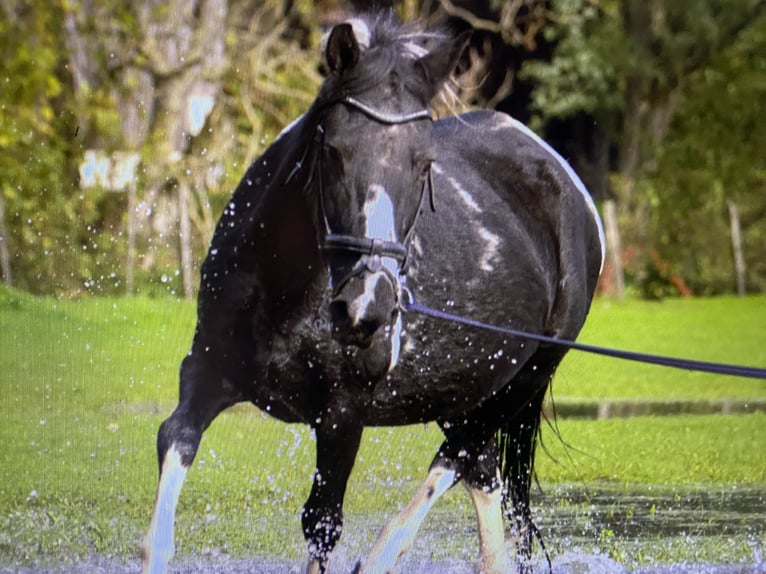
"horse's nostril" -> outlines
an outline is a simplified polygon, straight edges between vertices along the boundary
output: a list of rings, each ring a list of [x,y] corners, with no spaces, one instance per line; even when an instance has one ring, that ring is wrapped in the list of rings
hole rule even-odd
[[[331,319],[334,327],[338,327],[349,323],[350,319],[347,302],[338,300],[330,303],[329,307]]]

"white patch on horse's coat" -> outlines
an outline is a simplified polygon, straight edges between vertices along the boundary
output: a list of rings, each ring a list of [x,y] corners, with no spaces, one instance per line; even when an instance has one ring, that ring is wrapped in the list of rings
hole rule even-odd
[[[454,483],[456,476],[456,471],[434,466],[430,471],[424,482],[403,511],[395,517],[384,527],[369,554],[362,565],[361,574],[381,574],[393,571],[397,561],[412,545],[419,529],[427,514],[439,498],[450,489]]]
[[[431,165],[433,172],[445,176],[448,182],[468,209],[475,213],[480,213],[483,211],[471,194],[465,189],[457,179],[451,176],[446,176],[441,168],[435,163]]]
[[[391,372],[395,368],[398,363],[401,347],[402,325],[402,321],[401,312],[399,312],[393,325],[389,327],[390,331],[391,347],[391,354],[389,364],[388,372]]]
[[[491,232],[482,226],[478,228],[477,232],[486,245],[479,262],[479,267],[483,270],[489,272],[494,271],[493,260],[498,256],[499,250],[498,248],[501,242],[501,238],[497,235]]]
[[[502,116],[504,121],[495,128],[496,129],[509,125],[510,127],[519,131],[528,136],[549,153],[559,164],[563,168],[585,200],[586,204],[594,219],[597,225],[601,247],[601,271],[605,261],[606,239],[603,224],[594,201],[583,182],[569,164],[557,151],[538,135],[524,124],[509,116]]]
[[[485,244],[485,248],[479,261],[479,267],[484,271],[490,272],[495,270],[492,261],[498,256],[501,237],[493,233],[478,222],[475,228],[479,237]],[[449,184],[456,193],[458,197],[470,212],[478,214],[482,213],[482,209],[468,190],[463,187],[459,180],[454,177],[445,174],[441,168],[434,164],[432,167],[435,173],[444,176]]]
[[[142,544],[144,559],[143,570],[150,572],[163,572],[174,552],[174,526],[176,509],[181,490],[188,468],[182,464],[180,454],[173,444],[165,455],[163,462],[152,521]]]
[[[349,316],[352,320],[352,325],[355,326],[359,324],[360,320],[366,316],[369,306],[375,302],[375,292],[378,282],[382,276],[380,273],[367,273],[364,277],[364,290],[362,294],[348,304],[348,310]]]
[[[354,35],[361,49],[368,49],[370,45],[371,35],[369,27],[364,20],[357,18],[352,18],[346,22],[352,26]]]

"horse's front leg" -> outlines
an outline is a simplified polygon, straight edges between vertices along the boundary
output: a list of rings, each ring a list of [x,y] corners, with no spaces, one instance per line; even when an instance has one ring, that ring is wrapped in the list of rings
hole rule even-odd
[[[308,499],[303,509],[302,520],[303,532],[308,544],[309,562],[306,574],[326,574],[328,558],[341,535],[343,523],[343,501],[347,484],[359,447],[363,429],[360,418],[356,417],[348,408],[326,408],[318,419],[315,428],[317,440],[316,467],[312,488]]]
[[[204,431],[219,413],[237,400],[223,382],[216,368],[196,359],[197,354],[192,353],[182,362],[179,403],[171,416],[161,424],[157,438],[157,451],[160,468],[160,474],[154,510],[149,528],[141,543],[142,571],[146,574],[161,574],[166,572],[168,563],[174,552],[174,526],[176,509],[182,486],[188,470],[194,459]]]

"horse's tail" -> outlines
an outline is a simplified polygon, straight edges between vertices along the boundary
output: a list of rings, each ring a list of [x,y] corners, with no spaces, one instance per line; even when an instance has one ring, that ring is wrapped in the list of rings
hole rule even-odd
[[[530,491],[534,469],[535,453],[540,434],[542,404],[548,385],[548,381],[543,385],[536,385],[530,398],[528,390],[517,394],[512,390],[511,395],[516,395],[516,401],[511,401],[514,411],[511,417],[506,420],[499,430],[497,436],[500,458],[500,469],[503,491],[503,508],[517,539],[517,550],[519,554],[520,571],[525,571],[531,557],[533,542],[537,541],[544,553],[550,570],[551,563],[541,535],[533,520],[530,507]]]

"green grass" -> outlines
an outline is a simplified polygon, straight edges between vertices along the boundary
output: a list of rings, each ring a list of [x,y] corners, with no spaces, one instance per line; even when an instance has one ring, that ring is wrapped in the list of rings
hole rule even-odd
[[[72,561],[92,554],[132,558],[150,515],[156,482],[155,437],[157,427],[173,408],[177,392],[177,366],[189,346],[194,324],[194,304],[168,299],[86,299],[76,302],[37,298],[0,287],[0,521],[0,565]],[[234,554],[298,556],[304,551],[298,514],[308,492],[313,464],[313,439],[305,427],[283,425],[244,405],[222,415],[206,434],[181,498],[177,532],[180,555],[220,550]],[[551,456],[539,455],[538,473],[542,482],[552,484],[648,484],[679,488],[739,484],[766,485],[766,414],[737,416],[642,417],[596,421],[560,420],[559,432],[575,449],[566,450],[550,430],[543,436]],[[703,359],[766,365],[766,296],[643,303],[597,301],[582,338],[586,342]],[[766,383],[649,367],[573,353],[562,367],[554,385],[559,400],[766,398]],[[406,502],[424,474],[441,437],[432,424],[396,429],[368,429],[349,487],[346,509],[350,516],[386,517]],[[456,492],[439,505],[471,516],[465,495]]]
[[[642,352],[709,361],[766,367],[766,296],[744,298],[724,297],[705,299],[670,299],[663,302],[596,300],[578,340],[586,343]],[[687,399],[754,398],[766,396],[766,381],[719,376],[623,361],[573,351],[567,357],[556,375],[554,390],[556,398],[561,400],[648,399],[682,400]]]

